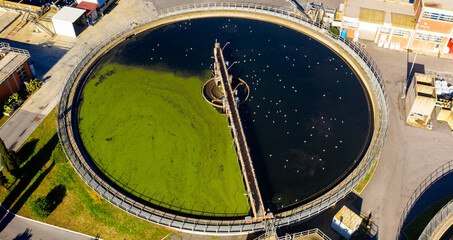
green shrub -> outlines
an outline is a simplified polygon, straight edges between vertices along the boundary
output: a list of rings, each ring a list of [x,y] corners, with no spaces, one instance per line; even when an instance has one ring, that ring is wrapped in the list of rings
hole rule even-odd
[[[42,83],[41,81],[35,78],[36,79],[31,79],[26,83],[28,94],[32,94],[33,93],[39,89],[41,87]]]
[[[330,29],[329,29],[331,33],[332,33],[337,36],[339,36],[339,29],[335,27],[330,27]]]
[[[31,203],[31,211],[33,212],[34,216],[40,219],[43,219],[50,215],[51,211],[51,205],[46,197],[39,197]]]
[[[4,112],[8,113],[12,111],[13,110],[13,106],[15,103],[19,103],[21,100],[21,99],[18,93],[15,93],[9,97],[5,100],[3,108],[4,110]]]

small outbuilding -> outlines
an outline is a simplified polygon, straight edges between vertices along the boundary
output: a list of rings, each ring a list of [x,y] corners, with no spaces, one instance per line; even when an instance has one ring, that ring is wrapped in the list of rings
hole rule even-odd
[[[332,222],[331,227],[341,235],[347,239],[351,237],[354,232],[358,230],[362,221],[362,218],[351,210],[345,206],[343,206],[340,210],[334,217]]]
[[[91,25],[97,20],[98,16],[98,9],[99,5],[100,4],[83,1],[76,6],[76,8],[83,9],[86,11],[85,14],[87,20],[89,21],[90,25]]]
[[[67,7],[65,6],[57,13],[52,17],[52,22],[54,26],[55,32],[56,34],[61,35],[72,37],[76,37],[84,30],[86,26],[86,22],[85,17],[86,10],[78,8]]]
[[[415,73],[410,86],[407,93],[406,102],[406,110],[407,118],[406,123],[412,126],[419,127],[432,130],[431,116],[434,109],[436,105],[437,99],[436,89],[435,84],[435,77],[430,75]]]
[[[33,72],[31,66],[28,62],[30,55],[28,51],[23,49],[19,49],[10,47],[7,43],[0,42],[0,105],[4,99],[10,96],[14,93],[19,92],[23,87],[25,81],[33,77]]]

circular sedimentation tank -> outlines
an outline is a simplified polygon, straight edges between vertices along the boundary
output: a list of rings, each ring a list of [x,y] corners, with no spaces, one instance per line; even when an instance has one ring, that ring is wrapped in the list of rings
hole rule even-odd
[[[230,12],[224,15],[234,17],[213,17],[209,12],[205,15],[172,17],[160,23],[141,27],[138,34],[131,35],[102,53],[90,64],[74,85],[72,121],[70,126],[87,166],[107,185],[124,196],[149,208],[173,215],[194,219],[219,219],[223,221],[242,221],[251,211],[227,118],[207,103],[201,89],[212,76],[214,42],[226,43],[223,53],[229,64],[229,73],[247,83],[247,100],[238,106],[265,208],[277,217],[284,217],[329,194],[363,164],[362,159],[371,152],[370,145],[376,137],[378,113],[376,98],[370,90],[371,84],[364,78],[355,62],[347,61],[317,36],[262,17],[245,18]],[[254,227],[243,231],[256,231]]]

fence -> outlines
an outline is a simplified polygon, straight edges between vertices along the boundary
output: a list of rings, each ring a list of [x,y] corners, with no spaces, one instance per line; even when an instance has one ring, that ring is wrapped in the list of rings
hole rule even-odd
[[[388,131],[388,105],[384,85],[380,73],[376,64],[365,50],[346,39],[342,39],[331,33],[321,25],[305,20],[302,16],[292,13],[290,9],[275,6],[247,3],[203,3],[180,6],[160,11],[157,16],[137,24],[142,25],[160,19],[186,13],[193,13],[205,11],[233,11],[273,16],[293,22],[320,33],[326,38],[351,55],[354,60],[358,63],[369,79],[372,93],[376,98],[379,106],[377,110],[379,119],[375,123],[375,129],[376,135],[361,163],[350,175],[332,190],[319,199],[290,211],[275,215],[275,226],[279,227],[306,220],[332,206],[346,196],[363,180],[379,157]],[[200,219],[180,216],[164,212],[138,202],[126,196],[102,179],[93,169],[86,153],[80,151],[76,137],[72,132],[72,125],[76,117],[72,115],[71,106],[72,102],[67,102],[74,97],[76,87],[74,87],[75,80],[85,65],[105,46],[113,40],[134,29],[130,27],[102,41],[94,47],[88,50],[71,72],[66,75],[67,83],[62,92],[57,119],[59,137],[66,155],[82,179],[95,191],[109,202],[131,214],[151,222],[183,231],[201,234],[240,234],[264,230],[265,226],[264,222],[257,222],[247,225],[244,220],[218,220]]]
[[[430,221],[423,231],[419,238],[419,240],[428,240],[432,238],[441,225],[443,225],[444,221],[450,218],[453,218],[453,200],[451,200],[438,212],[436,214]]]
[[[299,238],[315,234],[317,235],[324,240],[330,240],[330,238],[320,230],[318,228],[314,228],[316,229],[313,229],[301,232],[295,233],[290,235],[288,234],[284,236],[278,238],[278,240],[290,240]]]
[[[415,203],[426,190],[435,182],[441,178],[452,172],[453,172],[453,159],[438,168],[423,180],[415,190],[409,199],[403,211],[398,228],[397,235],[397,239],[402,237],[402,229],[408,215]]]
[[[15,52],[20,54],[24,54],[25,55],[30,56],[30,54],[28,50],[22,49],[11,47],[10,46],[8,43],[0,42],[0,53],[2,53],[6,54],[8,52]],[[5,50],[6,50],[6,52],[2,52]]]

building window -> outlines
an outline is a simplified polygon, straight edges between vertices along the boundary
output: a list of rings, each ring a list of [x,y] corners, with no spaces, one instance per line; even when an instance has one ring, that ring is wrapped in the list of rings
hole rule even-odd
[[[431,41],[437,43],[441,43],[443,39],[443,36],[432,36]]]
[[[435,13],[426,11],[424,11],[422,17],[426,19],[430,19],[437,20],[439,17],[439,13]]]
[[[21,81],[23,82],[27,80],[28,80],[28,76],[24,67],[25,66],[21,66],[17,71],[18,74]]]
[[[397,36],[409,38],[411,34],[410,31],[403,30],[397,29],[395,29],[393,33],[394,36]]]
[[[350,22],[344,21],[343,26],[343,28],[357,29],[358,27],[358,23],[354,22]]]
[[[439,20],[449,22],[453,22],[453,15],[451,15],[441,14],[439,18]]]
[[[381,27],[380,33],[381,32],[383,34],[390,34],[391,28],[385,27]]]
[[[431,34],[428,34],[416,33],[415,38],[417,40],[429,41],[429,40],[431,36]]]

